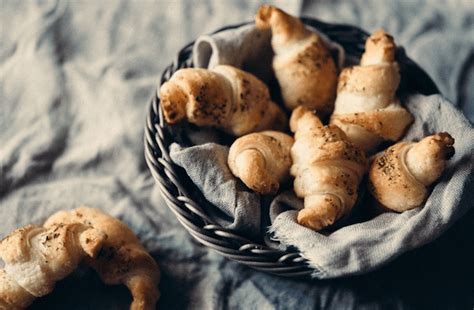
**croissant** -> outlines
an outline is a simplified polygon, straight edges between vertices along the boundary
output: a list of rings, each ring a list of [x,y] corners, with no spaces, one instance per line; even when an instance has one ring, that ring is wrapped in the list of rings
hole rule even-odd
[[[122,222],[96,209],[83,207],[69,211],[60,211],[50,217],[45,223],[45,227],[53,226],[59,223],[82,223],[93,226],[94,228],[106,233],[108,237],[96,258],[86,260],[86,262],[96,270],[103,281],[107,284],[125,284],[131,292],[133,299],[130,309],[134,310],[149,309],[155,309],[155,305],[159,297],[159,293],[157,287],[159,281],[160,273],[157,264],[140,243],[138,239],[130,229]]]
[[[392,36],[379,29],[367,39],[364,52],[359,66],[344,69],[340,74],[334,111],[330,122],[341,128],[346,134],[349,140],[370,154],[384,140],[398,141],[413,119],[410,113],[401,106],[395,94],[400,81],[399,66],[395,59],[396,46]]]
[[[297,196],[304,198],[304,208],[299,212],[297,217],[298,223],[318,231],[332,224],[351,210],[357,199],[358,186],[363,176],[367,166],[365,154],[356,146],[348,141],[343,131],[334,125],[323,126],[318,117],[304,107],[299,107],[293,111],[290,121],[290,128],[295,134],[295,142],[291,150],[291,155],[293,162],[290,172],[295,178],[294,183],[294,190]]]
[[[241,136],[252,132],[270,129],[281,130],[285,129],[287,122],[286,114],[271,100],[268,87],[256,77],[249,73],[228,65],[219,65],[210,70],[197,68],[190,68],[178,70],[169,80],[160,87],[159,94],[162,110],[166,121],[170,124],[175,124],[185,119],[199,126],[211,126],[220,128],[225,131],[236,136]]]
[[[427,197],[428,193],[428,187],[440,177],[446,165],[446,160],[450,158],[454,155],[454,139],[447,133],[444,132],[426,137],[417,143],[409,142],[401,142],[394,145],[375,157],[369,169],[369,189],[374,198],[384,207],[397,212],[401,212],[415,208],[421,205]]]
[[[0,242],[0,256],[4,263],[4,269],[0,269],[0,309],[24,309],[30,305],[35,298],[49,294],[53,289],[57,281],[64,278],[76,269],[81,260],[85,257],[95,257],[103,245],[106,235],[90,226],[76,223],[69,224],[58,224],[52,225],[47,228],[35,225],[29,225],[14,231]]]
[[[289,171],[291,164],[290,150],[293,144],[293,138],[286,134],[274,131],[262,131],[264,132],[252,133],[238,138],[232,145],[229,152],[228,161],[228,165],[232,173],[239,178],[251,189],[261,194],[273,194],[277,192],[281,183],[285,181],[289,176]]]
[[[262,5],[256,16],[256,27],[262,29],[272,28],[272,45],[275,55],[273,59],[273,68],[281,89],[282,98],[287,108],[291,110],[300,105],[316,110],[321,115],[329,114],[333,109],[337,83],[337,68],[328,48],[323,40],[315,33],[306,28],[299,18],[294,17],[275,7],[268,5]]]

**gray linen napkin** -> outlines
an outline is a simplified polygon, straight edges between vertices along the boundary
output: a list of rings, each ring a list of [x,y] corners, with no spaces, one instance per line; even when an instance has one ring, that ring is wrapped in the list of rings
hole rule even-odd
[[[211,207],[206,210],[219,224],[251,238],[257,238],[260,234],[261,230],[260,223],[261,216],[260,207],[260,196],[247,188],[237,179],[233,176],[227,165],[227,160],[229,148],[215,143],[209,143],[185,148],[175,143],[170,146],[170,155],[173,161],[178,165],[185,168],[187,174],[202,192],[208,201],[215,205],[219,209],[217,210]],[[225,216],[216,212],[219,210],[223,212]]]
[[[409,140],[417,140],[426,135],[441,131],[448,131],[455,139],[456,154],[450,161],[444,175],[434,188],[424,207],[398,214],[394,213],[385,213],[365,222],[345,226],[331,233],[318,233],[297,224],[296,219],[297,210],[302,207],[301,200],[297,199],[291,191],[280,194],[272,202],[269,215],[272,222],[270,230],[282,246],[296,246],[315,269],[313,276],[320,278],[332,278],[367,272],[380,266],[406,251],[418,247],[431,241],[440,235],[472,206],[474,188],[472,177],[473,164],[474,130],[465,117],[440,95],[428,96],[416,95],[408,98],[405,103],[407,107],[416,119],[404,139]],[[183,167],[208,200],[234,219],[228,227],[247,233],[254,230],[260,223],[260,200],[258,195],[244,191],[242,183],[231,175],[226,164],[227,148],[213,143],[184,148],[174,144],[171,148],[170,156],[175,163]],[[270,49],[269,37],[265,35],[259,36],[262,41],[256,40],[256,29],[252,26],[247,25],[237,29],[229,30],[213,35],[199,38],[194,48],[194,61],[197,66],[213,66],[223,63],[244,67],[246,63],[257,63],[255,50],[247,49],[249,45],[260,48]],[[255,73],[264,72],[268,69],[251,66]],[[260,62],[260,66],[269,66],[270,62],[266,60]]]

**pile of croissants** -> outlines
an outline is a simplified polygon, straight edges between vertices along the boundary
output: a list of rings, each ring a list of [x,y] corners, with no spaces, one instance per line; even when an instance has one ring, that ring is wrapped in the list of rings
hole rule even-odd
[[[294,177],[293,186],[296,195],[304,199],[304,207],[298,214],[298,223],[317,231],[331,225],[351,210],[357,200],[358,188],[364,175],[368,172],[368,187],[378,208],[400,212],[421,206],[428,195],[428,189],[441,175],[449,158],[454,154],[454,139],[447,133],[436,133],[417,142],[399,142],[380,153],[373,155],[383,141],[398,142],[414,119],[395,97],[400,81],[399,66],[395,58],[396,47],[393,37],[382,30],[375,31],[368,39],[359,65],[343,69],[340,73],[325,42],[319,35],[305,27],[301,20],[273,6],[262,5],[256,16],[256,28],[272,30],[271,44],[274,53],[273,70],[280,87],[282,100],[287,110],[291,111],[289,127],[294,136],[284,133],[289,123],[285,111],[272,100],[267,85],[252,74],[228,65],[219,65],[210,69],[190,68],[178,70],[159,90],[162,112],[167,123],[176,124],[185,120],[196,125],[218,128],[238,138],[231,145],[228,157],[228,165],[233,174],[252,190],[261,194],[275,194],[283,183]],[[329,117],[329,125],[324,125],[321,120]]]

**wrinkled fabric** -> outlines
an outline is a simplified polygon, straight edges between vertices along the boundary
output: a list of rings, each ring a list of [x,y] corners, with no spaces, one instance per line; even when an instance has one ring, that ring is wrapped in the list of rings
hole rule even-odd
[[[162,71],[171,63],[180,49],[191,40],[224,26],[251,20],[262,1],[200,1],[172,0],[128,2],[116,0],[59,2],[2,0],[0,4],[0,239],[19,226],[42,221],[59,209],[71,209],[83,204],[99,208],[121,219],[132,228],[160,266],[162,272],[160,309],[224,309],[419,308],[472,308],[472,255],[466,250],[472,248],[472,217],[461,219],[451,230],[429,246],[406,254],[381,270],[368,275],[332,281],[307,282],[276,277],[246,267],[226,259],[194,241],[179,223],[175,216],[165,205],[145,164],[143,153],[143,131],[149,99],[154,92]],[[316,17],[328,22],[349,23],[370,30],[383,26],[401,40],[409,55],[426,69],[446,96],[466,111],[474,111],[472,52],[473,9],[470,1],[439,2],[435,1],[324,1],[281,1],[275,2],[292,13]],[[128,309],[131,297],[123,286],[104,286],[92,270],[82,269],[57,285],[53,293],[36,301],[30,309]]]
[[[234,177],[227,164],[229,151],[229,147],[220,145],[215,143],[207,143],[186,148],[174,143],[170,147],[170,157],[177,165],[185,168],[186,173],[203,194],[206,199],[214,205],[202,206],[209,214],[213,215],[213,221],[244,236],[254,239],[259,238],[261,231],[261,203],[259,195],[245,187],[239,180]]]

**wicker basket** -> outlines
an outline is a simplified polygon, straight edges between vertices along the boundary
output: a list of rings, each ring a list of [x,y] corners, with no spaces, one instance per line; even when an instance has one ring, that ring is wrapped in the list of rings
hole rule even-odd
[[[174,140],[164,121],[160,106],[160,100],[155,94],[151,101],[145,128],[145,155],[148,166],[161,191],[162,195],[168,206],[174,213],[179,221],[189,233],[201,243],[211,248],[224,256],[253,268],[277,275],[288,277],[309,277],[314,270],[295,248],[286,251],[278,250],[269,247],[262,242],[257,244],[228,230],[217,224],[206,214],[206,208],[210,203],[195,195],[197,188],[182,169],[171,161],[169,154],[169,146]],[[325,34],[332,40],[342,45],[347,55],[359,58],[363,54],[365,41],[368,36],[366,32],[356,27],[345,25],[330,24],[309,18],[302,18],[304,23],[315,28]],[[405,55],[403,49],[398,49],[397,58],[400,64],[402,80],[400,86],[404,93],[418,92],[426,95],[438,93],[437,87],[426,73]],[[160,85],[169,79],[175,71],[181,68],[192,67],[192,49],[194,42],[190,42],[182,49],[172,63],[162,74]],[[225,27],[215,32],[239,27],[248,23]]]

